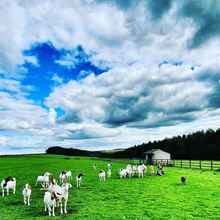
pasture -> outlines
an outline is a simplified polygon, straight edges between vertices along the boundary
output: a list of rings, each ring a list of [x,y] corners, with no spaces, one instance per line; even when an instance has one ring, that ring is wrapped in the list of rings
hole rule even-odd
[[[0,220],[28,220],[32,219],[41,220],[45,219],[88,220],[92,219],[97,220],[118,220],[122,219],[137,220],[145,219],[160,220],[170,220],[211,219],[216,220],[220,219],[220,173],[211,171],[206,171],[176,168],[171,166],[165,168],[165,176],[149,176],[149,166],[147,174],[142,180],[134,177],[130,179],[119,179],[117,173],[118,169],[127,165],[128,161],[113,161],[113,176],[105,182],[99,182],[98,177],[98,171],[101,169],[107,169],[107,160],[87,158],[45,155],[35,155],[31,156],[14,156],[0,157],[0,180],[9,175],[17,177],[17,188],[16,195],[10,195],[0,199]],[[62,169],[72,170],[74,177],[72,181],[74,187],[70,189],[68,205],[68,214],[61,216],[58,209],[56,212],[56,217],[48,217],[44,211],[43,198],[44,191],[40,191],[40,186],[35,186],[36,177],[46,171],[51,171],[56,178]],[[30,207],[23,205],[23,199],[21,193],[23,187],[28,181],[32,186],[32,198]],[[82,181],[82,185],[80,189],[76,189],[75,182],[75,175],[82,171],[85,175]],[[180,185],[180,176],[186,176],[188,180],[186,185]],[[93,163],[97,165],[97,170],[93,171]]]

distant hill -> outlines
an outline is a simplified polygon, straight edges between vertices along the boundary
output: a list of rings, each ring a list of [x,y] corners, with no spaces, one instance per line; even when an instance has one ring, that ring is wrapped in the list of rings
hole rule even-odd
[[[51,154],[57,154],[77,156],[103,157],[110,158],[144,158],[145,156],[144,152],[151,149],[158,148],[171,153],[171,157],[174,159],[207,159],[220,160],[220,129],[216,130],[216,131],[210,129],[206,131],[200,131],[187,135],[177,136],[170,138],[166,138],[162,140],[158,141],[150,142],[135,146],[125,149],[119,149],[107,151],[91,151],[81,150],[73,148],[68,148],[68,149],[56,146],[55,147],[51,147],[47,149],[46,153]]]
[[[52,146],[54,147],[49,147],[46,151],[47,154],[56,154],[63,155],[80,156],[88,156],[92,157],[96,156],[100,156],[101,152],[99,151],[94,151],[82,150],[74,148],[65,148],[58,146]]]
[[[124,150],[122,149],[105,150],[101,151],[94,151],[82,150],[75,148],[65,148],[58,146],[51,146],[53,147],[49,147],[46,151],[47,154],[67,155],[72,156],[80,156],[97,157],[114,158],[125,158],[125,157],[119,153],[122,152],[123,154]],[[118,154],[120,155],[115,155]]]

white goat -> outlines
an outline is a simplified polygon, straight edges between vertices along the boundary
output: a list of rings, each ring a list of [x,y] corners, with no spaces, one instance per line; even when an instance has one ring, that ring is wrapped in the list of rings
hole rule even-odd
[[[106,172],[103,170],[101,170],[98,175],[99,177],[100,182],[101,181],[105,181],[106,179]]]
[[[9,190],[11,189],[13,190],[13,194],[15,194],[16,190],[16,178],[9,176],[11,177],[8,177],[2,180],[1,185],[2,193],[2,197],[4,197],[4,191],[6,188],[7,195],[9,195]]]
[[[24,204],[29,206],[30,205],[30,201],[31,193],[32,193],[31,186],[29,184],[25,184],[25,187],[24,187],[22,192],[24,201]]]
[[[69,194],[69,189],[73,186],[69,183],[66,183],[62,184],[62,186],[56,185],[51,186],[53,187],[49,187],[49,189],[54,196],[58,203],[59,206],[60,204],[60,213],[63,214],[63,211],[66,215],[67,213],[67,205]],[[64,205],[64,209],[63,208]],[[63,203],[64,201],[64,204]],[[56,206],[56,203],[55,204]]]
[[[58,202],[61,208],[61,214],[63,214],[62,203],[64,200],[64,213],[67,214],[67,205],[69,194],[69,189],[73,186],[69,183],[64,183],[61,188],[62,190],[62,194],[60,195],[58,195]]]
[[[44,195],[44,199],[45,213],[48,209],[48,215],[51,216],[51,210],[52,212],[52,216],[56,216],[55,215],[54,211],[56,204],[55,196],[53,195],[54,194],[48,191],[46,191]]]
[[[126,168],[127,175],[130,179],[131,178],[133,173],[132,168],[132,167],[129,163]]]
[[[142,165],[139,165],[137,169],[138,169],[138,176],[139,178],[143,178],[146,171],[146,167],[143,163]]]
[[[80,188],[82,178],[83,174],[81,172],[80,174],[76,176],[76,187],[79,188]]]
[[[127,171],[127,169],[123,168],[122,167],[119,171],[119,175],[121,179],[124,178],[126,178],[128,174]]]
[[[45,171],[44,176],[48,176],[53,175],[49,172],[46,172]]]
[[[132,176],[134,176],[134,175],[138,174],[138,166],[137,165],[133,165],[132,168]]]
[[[39,182],[41,184],[43,188],[47,188],[49,185],[50,178],[48,177],[50,177],[50,173],[47,172],[43,175],[45,176],[38,176],[36,182],[36,186]]]
[[[133,174],[132,165],[130,164],[128,164],[126,168],[127,175],[130,179],[131,178]]]
[[[129,177],[130,179],[133,175],[133,170],[131,165],[129,164],[125,167],[127,168],[122,168],[119,170],[119,174],[120,178],[124,178]]]
[[[59,176],[60,182],[63,183],[68,181],[66,180],[71,180],[72,178],[72,172],[70,171],[62,171]]]

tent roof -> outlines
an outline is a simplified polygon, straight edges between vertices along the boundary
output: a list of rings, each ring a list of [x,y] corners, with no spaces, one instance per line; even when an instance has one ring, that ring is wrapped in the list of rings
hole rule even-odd
[[[145,154],[149,154],[154,153],[157,151],[163,152],[169,154],[169,153],[160,149],[153,149],[146,151]]]

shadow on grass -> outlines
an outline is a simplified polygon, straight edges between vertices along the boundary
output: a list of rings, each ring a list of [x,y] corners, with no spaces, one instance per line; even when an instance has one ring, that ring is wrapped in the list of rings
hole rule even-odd
[[[31,209],[30,211],[29,209],[28,215],[32,217],[37,217],[48,216],[48,211],[45,212],[44,209]],[[79,214],[79,211],[76,209],[71,208],[67,209],[68,213],[66,214],[62,214],[61,216],[60,212],[60,208],[58,206],[55,210],[55,213],[56,217],[61,217],[62,215],[62,217],[74,215]]]
[[[72,158],[66,157],[62,158],[66,160],[70,160]]]
[[[179,186],[187,186],[186,182],[185,184],[181,183],[177,183],[174,185]]]
[[[5,205],[11,205],[16,206],[24,204],[20,201],[9,201],[5,203],[7,204]]]

